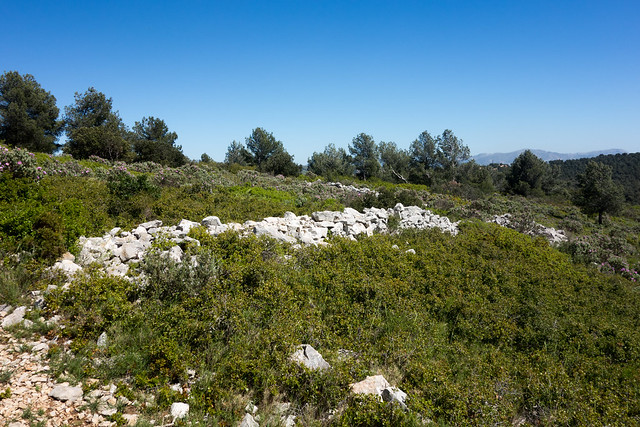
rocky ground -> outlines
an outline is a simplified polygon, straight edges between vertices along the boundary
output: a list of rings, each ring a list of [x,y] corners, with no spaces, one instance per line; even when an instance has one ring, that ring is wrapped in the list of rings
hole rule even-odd
[[[19,324],[24,326],[25,320],[19,320],[13,325],[8,325],[7,314],[9,307],[4,306],[0,313],[3,325],[0,329],[0,426],[18,427],[25,426],[75,426],[88,425],[108,427],[117,424],[108,420],[109,415],[115,413],[115,406],[119,403],[113,394],[116,387],[106,386],[92,391],[85,396],[80,386],[74,387],[66,383],[56,383],[53,379],[47,357],[48,350],[55,345],[64,345],[55,338],[40,337],[39,339],[30,338],[19,338],[20,334],[13,334],[6,330]],[[124,420],[134,425],[137,420],[137,414],[126,414]]]

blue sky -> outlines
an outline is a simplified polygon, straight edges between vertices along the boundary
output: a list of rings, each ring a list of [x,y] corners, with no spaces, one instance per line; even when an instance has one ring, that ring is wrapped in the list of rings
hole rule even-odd
[[[447,1],[154,1],[52,2],[54,1],[0,1],[4,37],[0,49],[0,72],[12,70],[30,74],[57,98],[59,108],[73,103],[74,92],[83,92],[91,86],[113,98],[114,106],[129,127],[146,115],[164,119],[189,157],[199,159],[204,152],[221,161],[231,140],[243,141],[258,125],[273,133],[300,164],[330,143],[346,148],[354,136],[363,131],[378,141],[392,141],[405,149],[424,129],[436,135],[449,128],[470,147],[472,154],[533,148],[570,153],[617,147],[632,152],[640,151],[640,1]]]

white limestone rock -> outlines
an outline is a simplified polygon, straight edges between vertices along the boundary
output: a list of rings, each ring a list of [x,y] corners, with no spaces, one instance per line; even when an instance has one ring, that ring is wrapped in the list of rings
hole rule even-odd
[[[2,321],[2,327],[4,328],[16,325],[23,321],[24,317],[26,313],[26,306],[22,306],[17,308],[10,314],[5,317]]]
[[[53,388],[49,394],[49,396],[53,398],[64,402],[69,401],[73,402],[82,399],[83,393],[81,387],[73,387],[66,384],[59,384]]]
[[[238,427],[259,427],[258,423],[251,414],[248,413],[247,412],[241,421],[238,425]]]
[[[325,361],[321,354],[314,349],[311,345],[303,344],[298,346],[296,350],[290,357],[291,360],[312,370],[323,370],[331,368],[328,362]]]
[[[176,419],[180,419],[184,418],[188,415],[189,411],[189,404],[181,402],[173,402],[170,409],[171,416],[172,416],[174,420]]]
[[[222,224],[220,220],[217,216],[208,216],[201,221],[201,224],[205,227],[209,228],[210,227],[220,227]]]

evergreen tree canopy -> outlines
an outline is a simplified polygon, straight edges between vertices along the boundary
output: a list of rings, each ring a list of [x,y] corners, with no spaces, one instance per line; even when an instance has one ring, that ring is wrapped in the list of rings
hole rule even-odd
[[[341,176],[351,176],[354,171],[351,160],[346,152],[343,148],[336,148],[334,144],[328,144],[322,153],[314,152],[312,156],[308,161],[308,170],[318,175],[332,179]]]
[[[133,149],[136,156],[135,161],[150,161],[174,167],[180,166],[186,163],[187,159],[182,152],[182,147],[174,144],[178,137],[175,132],[170,132],[164,120],[153,117],[144,117],[140,122],[136,122],[133,128]]]
[[[380,165],[378,159],[378,148],[372,136],[362,133],[361,133],[352,139],[352,143],[349,147],[349,150],[352,157],[353,164],[356,170],[356,175],[361,179],[365,180],[369,178],[378,176]]]
[[[381,166],[381,177],[386,180],[392,182],[407,182],[408,174],[410,170],[410,162],[411,158],[410,154],[406,151],[398,148],[394,142],[381,142],[378,146]]]
[[[128,140],[128,132],[117,112],[112,112],[112,99],[107,97],[92,87],[82,94],[76,92],[74,105],[65,107],[65,121],[68,140],[64,148],[65,152],[77,158],[87,158],[94,155],[111,160],[128,160],[131,156],[130,144]]]
[[[62,122],[58,120],[59,110],[56,105],[56,100],[54,96],[42,88],[32,75],[27,74],[23,76],[16,71],[9,71],[0,76],[0,140],[4,140],[8,145],[46,153],[53,153],[59,146],[56,142],[62,131]]]
[[[590,160],[584,173],[578,176],[578,190],[575,200],[576,205],[580,206],[585,214],[598,214],[598,223],[602,224],[603,213],[616,213],[621,209],[623,200],[622,187],[614,183],[612,179],[612,168],[607,165]]]
[[[234,164],[245,166],[252,164],[253,158],[251,154],[242,143],[240,143],[234,140],[229,146],[226,153],[224,162],[229,165]]]
[[[447,129],[438,137],[436,142],[439,150],[443,168],[447,170],[455,169],[460,163],[469,159],[470,155],[470,150],[468,146],[464,145],[462,140],[457,138],[452,131]]]
[[[535,191],[540,192],[544,179],[549,173],[549,166],[545,161],[538,157],[529,150],[525,150],[513,162],[506,178],[510,190],[515,193],[526,196]]]
[[[246,140],[246,146],[253,156],[253,163],[260,168],[267,160],[270,157],[276,153],[284,150],[282,142],[275,139],[272,133],[266,131],[259,127],[253,130],[251,134]]]

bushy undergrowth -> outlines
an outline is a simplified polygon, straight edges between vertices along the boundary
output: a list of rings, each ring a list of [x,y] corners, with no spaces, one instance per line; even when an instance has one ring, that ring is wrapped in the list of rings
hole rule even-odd
[[[73,319],[74,326],[64,330],[83,345],[78,354],[92,354],[98,334],[107,330],[111,342],[95,375],[132,378],[137,387],[161,391],[169,381],[188,381],[187,368],[197,370],[188,403],[221,422],[237,422],[243,411],[237,396],[257,402],[262,409],[277,401],[291,401],[299,414],[326,421],[330,409],[339,409],[331,421],[338,425],[382,425],[413,424],[426,417],[442,424],[497,424],[523,419],[533,424],[628,424],[640,421],[640,392],[637,373],[640,366],[639,295],[628,281],[572,264],[569,257],[539,241],[493,225],[468,224],[456,238],[434,231],[409,232],[396,236],[376,236],[356,242],[334,239],[328,247],[309,247],[297,250],[264,238],[241,238],[231,233],[215,238],[194,230],[203,246],[189,248],[181,266],[153,256],[139,267],[147,273],[148,284],[140,290],[125,280],[89,276],[52,300],[51,305]],[[379,373],[409,394],[408,412],[366,399],[349,398],[348,384]],[[297,344],[312,344],[333,367],[327,372],[310,372],[288,361]],[[416,254],[404,252],[412,247]]]

